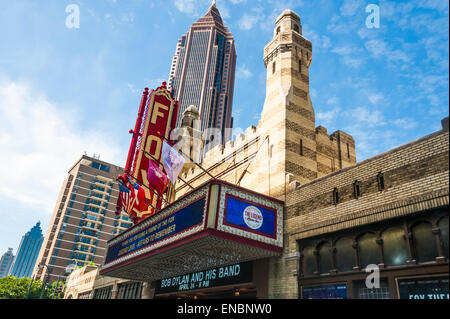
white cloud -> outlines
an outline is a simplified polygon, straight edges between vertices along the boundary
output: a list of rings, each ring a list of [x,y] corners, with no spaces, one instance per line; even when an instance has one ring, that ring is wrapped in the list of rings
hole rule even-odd
[[[324,49],[325,50],[326,50],[331,47],[332,43],[330,38],[324,35],[322,35],[322,36],[312,29],[311,29],[306,25],[305,25],[302,30],[303,32],[303,36],[308,39],[313,43],[315,50],[319,49],[320,50]]]
[[[378,58],[382,57],[386,59],[391,62],[400,62],[407,63],[411,60],[407,54],[404,51],[391,49],[385,41],[381,40],[370,40],[365,43],[366,48],[374,57]]]
[[[336,119],[337,117],[340,113],[341,109],[337,107],[327,112],[318,112],[316,117],[318,122],[320,122],[320,124],[328,125],[333,123]]]
[[[335,96],[330,98],[329,98],[326,103],[329,105],[335,105],[339,103],[339,98]]]
[[[194,0],[175,0],[175,6],[179,11],[187,14],[191,14],[194,12],[196,5],[196,1]]]
[[[353,48],[349,46],[344,46],[342,47],[337,47],[332,50],[331,51],[339,55],[348,55],[353,53]]]
[[[141,90],[136,88],[133,84],[127,83],[127,86],[130,91],[134,94],[140,94],[141,92]]]
[[[333,52],[341,56],[342,56],[341,61],[348,66],[355,68],[357,68],[363,64],[364,62],[363,58],[361,58],[362,54],[361,56],[362,49],[357,47],[347,45],[345,46],[335,47],[335,48],[331,50]],[[351,55],[356,55],[356,58],[355,56]]]
[[[253,76],[253,73],[245,66],[247,65],[242,65],[237,68],[236,77],[239,78],[244,79],[248,79]]]
[[[379,93],[374,93],[376,94],[369,94],[368,97],[369,101],[374,105],[378,104],[384,97],[383,94]]]
[[[360,0],[344,0],[343,3],[340,8],[340,12],[342,16],[349,17],[354,16],[359,9],[363,10],[364,13],[363,2]]]
[[[250,30],[259,22],[261,18],[262,17],[255,13],[253,14],[245,13],[238,22],[238,25],[240,29],[245,30]]]
[[[386,124],[383,115],[380,111],[376,110],[371,110],[367,108],[363,107],[357,107],[351,114],[354,118],[362,124],[364,124],[363,123],[369,127],[371,127],[382,126]]]
[[[174,4],[177,9],[181,12],[199,18],[199,16],[205,14],[207,9],[211,6],[212,2],[211,0],[173,0]],[[221,14],[222,18],[227,18],[229,15],[228,9],[223,1],[217,1],[216,6],[219,10]]]
[[[414,128],[419,124],[413,120],[409,118],[401,118],[393,121],[393,123],[401,129],[412,129]]]
[[[360,58],[356,58],[348,56],[344,56],[343,58],[342,56],[342,62],[348,66],[352,67],[353,68],[357,68],[361,66],[364,62],[364,60]]]
[[[5,182],[0,184],[0,195],[8,198],[21,204],[35,207],[51,213],[55,204],[59,190],[68,170],[84,152],[100,154],[104,160],[113,163],[122,158],[121,150],[113,142],[114,138],[106,133],[98,130],[84,130],[77,122],[77,114],[72,110],[66,109],[48,100],[44,94],[34,91],[29,84],[0,80],[0,125],[2,129],[0,136],[0,148],[2,152],[0,159],[0,179]]]

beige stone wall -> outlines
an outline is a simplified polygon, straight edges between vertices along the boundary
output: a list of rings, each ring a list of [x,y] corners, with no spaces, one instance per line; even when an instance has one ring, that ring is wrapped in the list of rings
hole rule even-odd
[[[78,296],[85,293],[92,293],[93,286],[95,281],[98,274],[98,268],[89,265],[75,270],[68,276],[67,281],[66,291],[63,299],[78,299]]]

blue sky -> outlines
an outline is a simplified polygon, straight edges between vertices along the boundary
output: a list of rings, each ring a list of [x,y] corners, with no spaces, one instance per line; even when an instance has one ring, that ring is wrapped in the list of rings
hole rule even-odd
[[[207,11],[211,0],[32,0],[2,1],[0,7],[0,165],[0,255],[13,246],[15,254],[21,238],[39,219],[45,233],[63,180],[68,170],[83,153],[100,154],[100,159],[124,166],[130,139],[127,131],[134,126],[141,93],[144,87],[156,88],[168,77],[170,63],[178,38],[188,30],[189,26]],[[226,24],[234,35],[238,56],[233,111],[235,128],[244,130],[251,125],[257,125],[265,97],[265,69],[262,58],[264,45],[271,39],[276,17],[286,8],[294,10],[301,18],[304,36],[313,42],[313,59],[310,71],[311,96],[316,115],[316,125],[326,126],[330,134],[339,128],[355,137],[358,162],[441,129],[440,120],[448,115],[449,95],[449,9],[447,0],[412,1],[314,0],[261,1],[257,0],[217,0],[217,5]],[[380,7],[380,28],[367,28],[365,22],[368,15],[364,8],[372,3]],[[76,4],[80,10],[80,28],[66,28],[66,6]]]

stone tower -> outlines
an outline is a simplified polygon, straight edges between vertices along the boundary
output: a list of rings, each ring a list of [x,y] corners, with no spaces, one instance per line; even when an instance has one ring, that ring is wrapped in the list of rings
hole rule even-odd
[[[327,131],[323,126],[316,127],[315,118],[315,112],[310,98],[309,83],[309,70],[312,60],[312,43],[302,35],[302,27],[300,17],[291,10],[287,9],[277,18],[272,39],[264,48],[264,62],[267,70],[266,91],[266,98],[261,116],[260,129],[269,136],[270,184],[270,196],[279,197],[290,188],[303,184],[347,166],[356,163],[355,147],[353,137],[341,131],[337,131],[328,136]]]
[[[302,36],[302,28],[299,16],[291,10],[286,10],[277,18],[274,30],[273,39],[264,47],[264,62],[267,70],[266,97],[260,123],[261,129],[269,135],[270,153],[269,151],[271,176],[270,195],[278,197],[286,191],[286,185],[295,179],[302,184],[317,178],[316,146],[315,141],[315,116],[309,94],[309,69],[312,58],[312,43]]]

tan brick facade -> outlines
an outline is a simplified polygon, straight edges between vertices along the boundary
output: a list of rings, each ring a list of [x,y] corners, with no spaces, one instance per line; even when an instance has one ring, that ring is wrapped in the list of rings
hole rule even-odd
[[[323,177],[301,186],[287,195],[286,204],[285,262],[287,266],[287,271],[274,273],[273,282],[288,281],[289,276],[295,278],[289,288],[281,287],[273,290],[273,297],[298,298],[296,278],[293,274],[297,274],[299,258],[297,244],[298,240],[358,227],[378,222],[384,222],[389,223],[390,219],[411,215],[415,213],[449,205],[449,131],[442,130],[418,140],[394,149]],[[353,192],[353,184],[356,179],[360,182],[361,197],[355,198]],[[377,183],[377,176],[379,172],[383,172],[384,182],[384,190],[379,190]],[[334,188],[339,189],[339,204],[333,204],[332,192]]]

